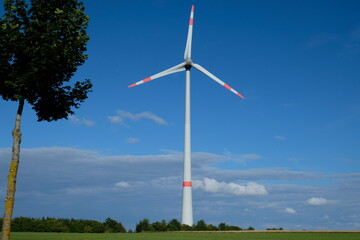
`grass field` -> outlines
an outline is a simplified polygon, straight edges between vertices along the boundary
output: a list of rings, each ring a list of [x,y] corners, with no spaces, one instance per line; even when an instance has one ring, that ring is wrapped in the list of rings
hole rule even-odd
[[[360,232],[353,233],[347,232],[255,232],[225,233],[193,233],[185,232],[179,233],[180,232],[168,233],[134,233],[110,234],[102,233],[100,234],[90,233],[20,233],[14,232],[11,236],[11,240],[360,240]]]

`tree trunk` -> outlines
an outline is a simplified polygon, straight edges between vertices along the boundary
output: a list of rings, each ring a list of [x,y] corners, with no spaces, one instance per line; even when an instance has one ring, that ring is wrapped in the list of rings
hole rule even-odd
[[[20,123],[24,105],[24,100],[20,100],[16,117],[15,121],[15,125],[14,129],[12,133],[13,137],[12,156],[8,178],[8,183],[7,190],[4,207],[4,213],[2,231],[2,240],[10,240],[10,235],[12,216],[13,211],[14,201],[16,186],[16,179],[19,162],[20,152],[21,135],[20,128]]]

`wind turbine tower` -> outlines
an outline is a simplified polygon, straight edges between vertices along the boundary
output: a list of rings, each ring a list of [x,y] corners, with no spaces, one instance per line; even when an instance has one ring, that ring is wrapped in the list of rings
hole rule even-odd
[[[185,116],[184,139],[184,165],[183,182],[182,184],[183,188],[182,211],[182,224],[185,224],[191,226],[193,225],[192,196],[191,164],[191,138],[190,115],[190,71],[192,67],[193,67],[209,77],[221,85],[234,93],[244,99],[243,95],[242,95],[198,64],[194,63],[191,58],[192,38],[193,27],[194,21],[194,6],[192,6],[191,10],[186,46],[184,56],[185,62],[180,64],[161,72],[128,86],[129,87],[133,87],[152,80],[174,73],[182,71],[186,71],[185,101]]]

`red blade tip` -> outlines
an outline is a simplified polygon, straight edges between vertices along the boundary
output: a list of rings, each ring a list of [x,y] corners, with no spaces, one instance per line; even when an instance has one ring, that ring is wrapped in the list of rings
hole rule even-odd
[[[191,12],[194,12],[194,5],[192,5]]]
[[[245,99],[244,96],[239,93],[237,93],[237,95],[244,99]]]
[[[132,87],[136,86],[136,83],[133,84],[128,86],[129,88]]]

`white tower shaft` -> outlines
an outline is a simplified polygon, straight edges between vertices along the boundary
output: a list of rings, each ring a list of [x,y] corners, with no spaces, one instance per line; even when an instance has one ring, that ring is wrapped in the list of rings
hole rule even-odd
[[[193,225],[192,199],[192,192],[191,169],[191,137],[190,114],[190,69],[186,69],[186,78],[185,101],[185,117],[184,140],[184,165],[183,186],[183,190],[182,213],[182,224],[185,224],[191,226]]]

